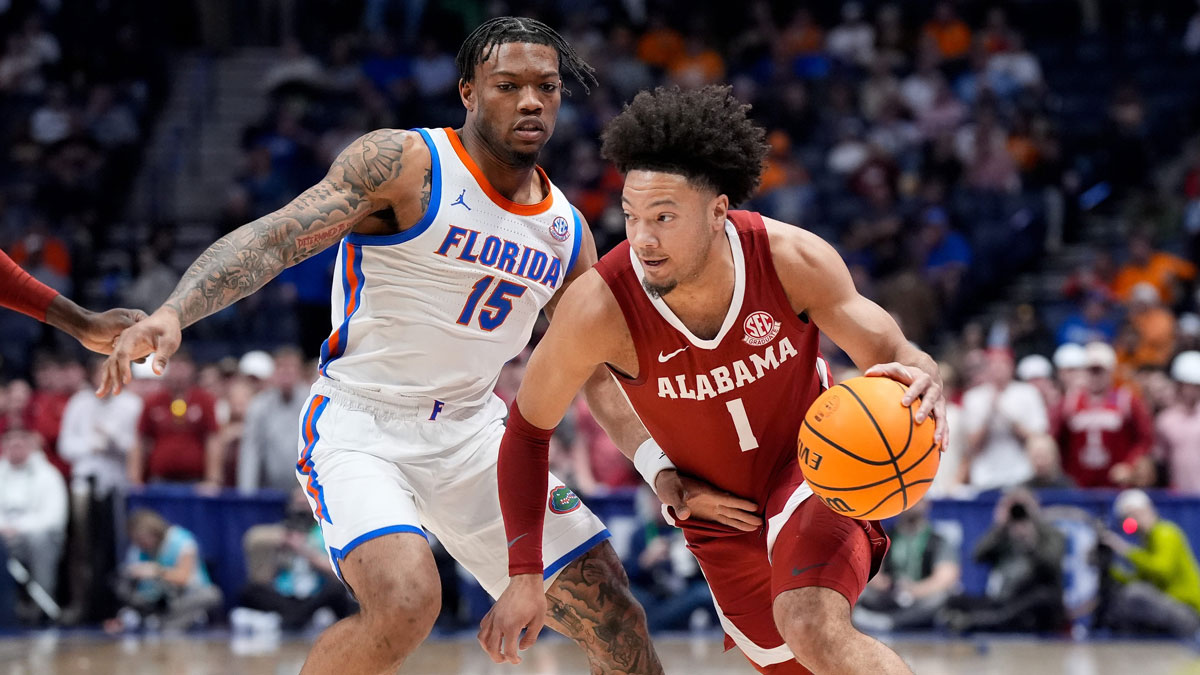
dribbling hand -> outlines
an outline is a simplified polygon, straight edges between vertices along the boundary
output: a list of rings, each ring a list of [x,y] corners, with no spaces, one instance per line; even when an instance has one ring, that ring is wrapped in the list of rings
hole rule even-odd
[[[934,439],[944,452],[949,437],[943,388],[940,378],[913,366],[893,362],[872,366],[863,375],[870,377],[888,377],[908,387],[902,401],[903,405],[910,406],[919,399],[921,403],[913,418],[916,423],[920,424],[928,417],[932,417],[935,423]]]

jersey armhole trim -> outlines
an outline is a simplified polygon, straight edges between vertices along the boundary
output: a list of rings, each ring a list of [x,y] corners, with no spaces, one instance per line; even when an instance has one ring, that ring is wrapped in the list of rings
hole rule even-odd
[[[564,277],[569,277],[577,261],[581,245],[581,241],[583,233],[579,210],[573,206],[571,207],[575,228],[571,254]]]
[[[416,238],[426,231],[432,224],[436,218],[440,207],[442,181],[439,155],[435,144],[425,129],[412,129],[418,132],[429,149],[431,162],[431,185],[430,202],[422,218],[413,226],[408,229],[393,235],[375,235],[352,233],[346,236],[346,240],[356,245],[377,246],[400,244]]]
[[[751,238],[757,240],[754,244],[762,246],[763,254],[760,258],[764,273],[768,277],[767,282],[778,301],[791,311],[785,312],[784,321],[804,332],[811,329],[819,329],[809,316],[807,322],[803,321],[792,307],[791,302],[779,273],[774,253],[772,249],[768,230],[760,214],[754,214],[759,216],[759,227],[746,230]],[[800,312],[807,314],[807,308]]]

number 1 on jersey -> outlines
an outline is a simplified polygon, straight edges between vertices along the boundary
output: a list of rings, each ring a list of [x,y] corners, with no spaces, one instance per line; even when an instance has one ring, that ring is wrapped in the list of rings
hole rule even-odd
[[[502,325],[513,308],[512,300],[521,297],[528,288],[524,285],[500,279],[484,305],[486,309],[480,311],[478,317],[479,327],[485,331],[490,332]],[[456,323],[466,326],[470,324],[480,300],[495,280],[494,276],[489,275],[482,278],[474,284]]]
[[[729,400],[726,404],[728,410],[733,420],[738,437],[740,448],[743,452],[753,450],[759,446],[759,442],[755,436],[750,424],[743,402],[741,398]]]

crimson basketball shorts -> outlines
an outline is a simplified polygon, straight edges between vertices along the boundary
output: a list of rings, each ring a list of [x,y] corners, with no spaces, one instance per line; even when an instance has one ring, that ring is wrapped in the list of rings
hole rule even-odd
[[[715,608],[726,635],[726,649],[738,646],[761,673],[807,673],[799,667],[776,627],[772,607],[775,597],[786,591],[811,586],[829,588],[843,595],[853,607],[869,579],[878,571],[890,541],[877,522],[852,519],[834,512],[814,497],[806,483],[792,484],[770,495],[767,506],[767,527],[762,531],[720,536],[684,527],[689,549],[695,555],[712,591]]]

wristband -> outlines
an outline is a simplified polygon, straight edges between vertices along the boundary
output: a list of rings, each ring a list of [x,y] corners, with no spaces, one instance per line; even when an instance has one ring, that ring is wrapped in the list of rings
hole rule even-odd
[[[636,468],[643,478],[657,494],[655,483],[658,474],[665,470],[675,470],[676,467],[653,438],[649,438],[638,447],[633,460]]]

